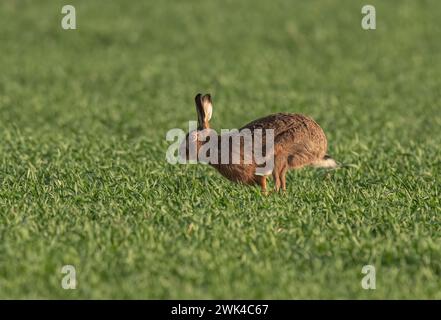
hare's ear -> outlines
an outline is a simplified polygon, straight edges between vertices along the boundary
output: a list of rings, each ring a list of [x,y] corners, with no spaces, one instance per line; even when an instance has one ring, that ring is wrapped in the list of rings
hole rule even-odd
[[[209,120],[211,119],[212,113],[212,105],[210,93],[203,96],[201,94],[197,94],[195,98],[196,108],[198,116],[198,129],[205,129],[209,128]]]
[[[212,104],[211,95],[209,94],[207,94],[202,97],[202,105],[204,109],[205,115],[205,121],[208,123],[210,120],[212,116],[212,112],[213,108]]]

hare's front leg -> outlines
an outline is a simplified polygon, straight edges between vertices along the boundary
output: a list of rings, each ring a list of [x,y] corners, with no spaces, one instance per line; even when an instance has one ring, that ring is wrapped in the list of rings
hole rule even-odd
[[[259,177],[259,185],[260,183],[262,193],[266,195],[267,193],[267,183],[266,179],[267,177],[263,175]]]
[[[286,190],[286,174],[288,170],[288,166],[286,163],[285,165],[281,171],[280,174],[281,186],[284,193]]]
[[[275,183],[274,188],[277,193],[278,192],[280,188],[281,183],[280,178],[279,171],[274,168],[273,172],[272,176],[273,174],[274,185]]]
[[[288,167],[287,163],[286,158],[287,157],[282,154],[277,156],[274,159],[274,166],[273,171],[272,173],[275,185],[275,190],[277,193],[280,189],[281,186],[283,191],[287,190],[286,189],[286,181],[285,177]]]

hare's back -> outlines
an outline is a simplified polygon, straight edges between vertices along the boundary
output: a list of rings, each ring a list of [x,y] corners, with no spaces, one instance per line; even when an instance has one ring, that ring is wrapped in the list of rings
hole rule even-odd
[[[296,132],[300,134],[307,133],[313,136],[318,135],[324,135],[323,131],[319,125],[311,118],[301,114],[283,113],[275,113],[267,116],[253,121],[244,126],[239,130],[245,129],[249,129],[252,131],[259,129],[265,130],[266,129],[273,129],[275,138],[282,134],[286,133],[288,131]]]
[[[246,128],[252,131],[259,129],[274,129],[274,138],[275,144],[286,150],[294,149],[297,150],[301,149],[308,150],[315,156],[323,156],[326,154],[327,146],[327,139],[321,127],[311,118],[301,114],[283,113],[277,113],[256,120],[244,126],[241,130]]]

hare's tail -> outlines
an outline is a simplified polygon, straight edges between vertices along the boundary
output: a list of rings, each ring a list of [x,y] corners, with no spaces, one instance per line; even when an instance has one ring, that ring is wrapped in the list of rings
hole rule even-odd
[[[328,155],[325,155],[323,158],[317,161],[312,164],[315,167],[321,168],[325,168],[332,169],[337,168],[340,166],[333,158]]]

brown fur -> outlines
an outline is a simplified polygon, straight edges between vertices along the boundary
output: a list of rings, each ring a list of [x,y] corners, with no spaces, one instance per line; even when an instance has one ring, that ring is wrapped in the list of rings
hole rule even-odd
[[[275,184],[275,190],[279,192],[279,189],[286,190],[286,172],[290,169],[295,169],[310,165],[320,165],[325,158],[327,149],[327,139],[322,129],[315,121],[308,117],[300,114],[282,113],[277,113],[256,120],[246,125],[239,130],[248,129],[253,133],[257,129],[274,129],[274,166],[272,174]],[[241,141],[240,164],[220,164],[221,140],[219,136],[219,147],[218,145],[219,159],[218,164],[210,164],[222,174],[223,176],[232,181],[250,185],[257,184],[261,186],[263,192],[266,192],[266,180],[267,176],[259,176],[255,174],[256,166],[255,162],[248,164],[243,164],[243,137]],[[195,97],[199,123],[198,129],[209,129],[209,119],[208,112],[211,117],[211,99],[210,95],[203,96],[199,94]],[[202,144],[198,142],[197,147],[198,151]],[[230,158],[231,156],[231,143],[230,145]],[[263,139],[265,144],[265,135]]]

